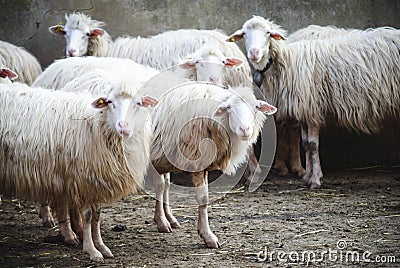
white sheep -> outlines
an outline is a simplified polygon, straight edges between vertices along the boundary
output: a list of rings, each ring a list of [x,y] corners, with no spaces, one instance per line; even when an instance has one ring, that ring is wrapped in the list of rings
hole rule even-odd
[[[49,201],[61,213],[68,213],[68,206],[78,210],[83,220],[83,250],[88,253],[93,261],[102,261],[103,257],[114,257],[108,247],[104,245],[100,235],[100,206],[115,202],[137,190],[142,184],[149,160],[149,150],[151,138],[151,124],[146,115],[149,111],[139,106],[152,106],[157,102],[149,97],[132,97],[130,91],[113,90],[108,96],[99,98],[93,102],[94,98],[88,95],[58,91],[54,92],[39,88],[33,88],[21,83],[0,84],[0,135],[1,139],[0,162],[0,192],[6,196],[14,197],[40,203]],[[133,98],[133,106],[129,103]],[[59,217],[66,218],[65,214]]]
[[[277,122],[277,142],[274,169],[278,171],[280,175],[286,175],[289,171],[286,165],[286,161],[287,159],[292,171],[296,173],[300,178],[306,173],[301,164],[300,151],[301,128],[298,122],[288,121],[284,122]],[[301,40],[311,40],[325,38],[333,38],[345,35],[357,34],[359,33],[363,34],[366,32],[358,29],[350,29],[340,28],[333,26],[329,26],[309,25],[309,26],[298,30],[290,34],[287,38],[287,42],[295,42]]]
[[[326,39],[306,40],[288,43],[284,41],[285,32],[277,24],[255,15],[253,18],[245,22],[241,30],[237,31],[229,37],[230,42],[245,38],[247,55],[254,67],[259,71],[263,69],[272,58],[273,63],[269,69],[263,72],[264,78],[262,86],[263,91],[278,108],[277,120],[295,119],[302,125],[302,140],[306,155],[306,174],[303,178],[314,188],[320,187],[322,174],[319,157],[319,132],[329,118],[335,121],[339,125],[358,132],[371,133],[379,131],[384,120],[389,118],[397,120],[399,116],[400,102],[400,94],[398,90],[400,83],[400,56],[398,52],[400,47],[400,31],[389,27],[367,30],[362,34],[357,34]]]
[[[42,71],[41,65],[37,59],[30,53],[23,48],[14,45],[10,43],[4,41],[0,41],[0,65],[11,69],[18,75],[18,79],[16,81],[22,82],[31,85],[33,82],[39,75]]]
[[[48,88],[52,90],[58,90],[74,92],[78,92],[87,91],[95,97],[107,95],[114,89],[122,90],[130,93],[131,97],[148,79],[159,73],[159,72],[150,67],[144,66],[136,63],[128,59],[123,59],[107,57],[106,58],[90,57],[72,57],[56,61],[50,65],[35,81],[32,86]],[[43,226],[50,227],[54,226],[54,219],[47,201],[41,204],[39,215],[42,220]],[[74,233],[71,229],[69,222],[59,218],[61,232],[67,244],[76,244],[78,241],[75,235],[68,235]],[[72,228],[76,232],[80,232],[80,226],[78,217],[71,217]]]
[[[263,101],[256,99],[250,88],[242,87],[226,89],[216,85],[198,83],[183,84],[166,92],[158,87],[151,86],[143,89],[146,94],[152,94],[159,99],[159,103],[153,111],[152,116],[154,123],[154,133],[150,156],[153,166],[159,174],[164,175],[169,172],[185,171],[190,173],[192,182],[195,187],[196,200],[199,206],[198,232],[209,248],[219,248],[218,240],[209,227],[207,210],[208,198],[207,172],[213,170],[220,170],[227,174],[234,174],[238,166],[246,162],[247,151],[256,141],[265,118],[263,111],[270,115],[276,112],[276,108]],[[159,232],[170,232],[172,228],[180,227],[178,222],[172,214],[169,205],[169,179],[154,175],[155,182],[156,202],[155,219]]]

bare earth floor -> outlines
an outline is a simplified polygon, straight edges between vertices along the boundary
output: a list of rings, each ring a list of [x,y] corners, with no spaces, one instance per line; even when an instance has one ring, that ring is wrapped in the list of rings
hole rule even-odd
[[[167,234],[159,234],[153,221],[154,201],[151,197],[144,195],[133,195],[109,208],[102,209],[102,231],[103,239],[115,255],[115,259],[106,259],[103,264],[96,264],[89,261],[89,257],[82,252],[81,246],[68,246],[63,244],[57,228],[49,229],[42,227],[34,204],[12,200],[4,200],[0,206],[0,267],[291,267],[295,266],[340,267],[400,267],[400,168],[386,167],[374,167],[366,169],[326,173],[323,182],[323,188],[319,190],[307,190],[300,180],[289,176],[279,177],[272,173],[256,192],[249,193],[242,187],[237,189],[214,202],[209,212],[211,228],[219,238],[222,247],[216,250],[206,248],[197,234],[197,210],[195,206],[175,206],[174,212],[183,227]],[[194,200],[194,196],[190,193],[182,194],[176,198]],[[125,230],[117,231],[115,226],[126,226]]]

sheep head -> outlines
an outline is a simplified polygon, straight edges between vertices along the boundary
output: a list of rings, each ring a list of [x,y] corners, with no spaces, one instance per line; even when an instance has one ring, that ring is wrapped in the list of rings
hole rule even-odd
[[[141,107],[153,107],[157,105],[158,101],[151,97],[147,96],[137,96],[133,97],[125,95],[117,95],[112,91],[107,98],[102,97],[95,100],[92,104],[93,107],[99,109],[108,107],[108,113],[107,117],[109,124],[115,126],[115,130],[123,137],[128,138],[132,137],[137,120],[134,118],[141,118],[140,122],[145,120],[140,113]]]
[[[257,70],[263,70],[269,61],[271,57],[270,49],[274,42],[282,40],[286,40],[285,36],[286,32],[277,25],[270,21],[258,16],[255,16],[251,19],[250,19],[243,24],[242,29],[238,30],[229,37],[226,41],[234,42],[244,38],[246,47],[247,55],[248,58]]]
[[[65,36],[66,40],[66,57],[77,57],[86,55],[90,39],[95,38],[104,35],[105,31],[99,27],[105,23],[94,20],[82,13],[74,13],[65,16],[66,22],[64,27],[61,22],[57,25],[49,27],[49,32],[57,36]]]
[[[226,115],[228,116],[230,130],[238,136],[242,140],[249,140],[254,139],[254,134],[258,135],[258,133],[254,133],[254,127],[256,123],[257,117],[257,113],[260,112],[264,113],[268,115],[273,115],[277,110],[277,108],[270,104],[266,102],[261,100],[248,101],[233,93],[230,97],[221,103],[219,105],[213,115],[215,117]]]
[[[210,45],[204,45],[203,47],[196,51],[191,55],[182,63],[178,66],[185,69],[193,69],[196,73],[197,81],[202,81],[209,82],[215,84],[222,84],[223,72],[223,68],[231,68],[240,66],[243,62],[239,59],[231,57],[226,57],[220,49],[214,46]]]

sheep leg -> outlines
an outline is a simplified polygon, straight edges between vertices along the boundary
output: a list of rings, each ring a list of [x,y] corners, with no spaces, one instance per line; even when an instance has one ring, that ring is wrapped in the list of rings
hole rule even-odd
[[[64,242],[69,245],[77,245],[79,244],[79,240],[76,235],[73,231],[71,227],[69,215],[68,211],[68,205],[62,203],[57,206],[57,214],[59,225],[60,231],[64,239]]]
[[[95,247],[102,253],[105,258],[112,258],[114,257],[111,251],[104,243],[101,236],[100,227],[100,218],[101,208],[99,207],[93,210],[91,226],[92,232],[92,236]]]
[[[400,121],[396,120],[394,123],[395,132],[397,145],[397,163],[400,163]]]
[[[180,225],[176,218],[173,215],[169,203],[170,205],[169,198],[170,178],[170,173],[166,173],[165,175],[164,173],[165,185],[163,196],[163,207],[165,215],[172,228],[176,229],[181,227],[180,226]]]
[[[75,205],[74,207],[70,207],[69,210],[71,225],[72,229],[76,235],[80,238],[82,238],[83,237],[82,232],[82,220],[81,215],[78,208]]]
[[[191,173],[192,182],[195,189],[195,194],[197,203],[199,206],[198,211],[199,209],[198,220],[198,234],[202,237],[206,244],[210,248],[219,248],[218,238],[216,236],[211,230],[209,225],[207,208],[209,200],[208,195],[208,186],[207,171],[206,174],[202,171],[202,172]]]
[[[302,179],[305,183],[309,184],[311,176],[312,176],[312,161],[310,147],[308,143],[308,129],[307,125],[303,124],[301,128],[301,131],[302,143],[305,153],[306,167],[306,171],[302,178]]]
[[[302,177],[306,172],[302,165],[301,161],[300,152],[300,145],[301,129],[300,127],[293,124],[291,124],[292,126],[292,131],[288,131],[289,139],[289,146],[290,158],[291,172],[295,173],[298,177]]]
[[[52,216],[51,210],[48,204],[49,203],[45,203],[40,205],[39,215],[42,220],[42,225],[45,227],[51,228],[55,226],[55,222],[53,217]]]
[[[92,232],[91,228],[92,222],[92,214],[93,212],[91,208],[87,208],[82,210],[83,228],[83,251],[89,254],[90,258],[91,261],[98,262],[102,262],[104,261],[102,253],[98,250],[96,248],[93,241],[92,236]]]
[[[302,137],[304,132],[306,132],[305,137],[306,135],[306,142],[302,141],[305,145],[306,155],[306,159],[307,157],[309,163],[307,167],[311,169],[311,175],[308,181],[311,189],[320,188],[321,184],[320,180],[323,176],[320,163],[319,152],[319,126],[308,126],[302,130]]]
[[[156,222],[158,231],[162,233],[167,233],[172,232],[172,228],[171,225],[166,217],[166,215],[164,209],[164,202],[165,180],[165,174],[163,175],[159,175],[157,174],[153,176],[153,177],[155,189],[155,194],[156,202],[154,220]]]
[[[288,174],[289,171],[286,165],[286,158],[289,153],[289,148],[288,146],[286,126],[284,123],[280,122],[277,125],[276,132],[277,130],[276,137],[276,150],[274,164],[273,168],[277,171],[280,176],[284,176]]]
[[[248,160],[246,168],[240,181],[240,183],[246,184],[250,184],[251,182],[256,181],[260,178],[261,170],[260,166],[254,152],[254,147],[250,146],[248,150]]]

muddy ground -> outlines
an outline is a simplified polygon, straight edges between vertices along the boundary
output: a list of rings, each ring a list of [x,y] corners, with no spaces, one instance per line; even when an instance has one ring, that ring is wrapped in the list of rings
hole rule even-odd
[[[213,203],[210,213],[211,228],[219,238],[222,247],[216,250],[206,248],[197,234],[197,209],[192,206],[174,206],[174,212],[183,227],[168,234],[159,234],[153,221],[154,199],[145,195],[134,195],[116,204],[111,208],[104,209],[102,215],[102,229],[103,239],[115,255],[115,259],[106,259],[103,264],[96,264],[89,261],[89,257],[82,252],[81,246],[66,246],[60,239],[57,228],[49,229],[42,227],[35,205],[17,200],[4,200],[0,208],[0,267],[277,267],[309,266],[336,267],[358,266],[367,267],[400,267],[400,167],[372,167],[366,169],[337,172],[326,172],[323,182],[323,188],[319,190],[309,190],[297,179],[291,176],[283,177],[270,173],[267,179],[256,192],[249,193],[243,188],[239,188]],[[126,231],[114,231],[115,225],[126,225]],[[195,199],[191,194],[182,194],[178,199]]]

